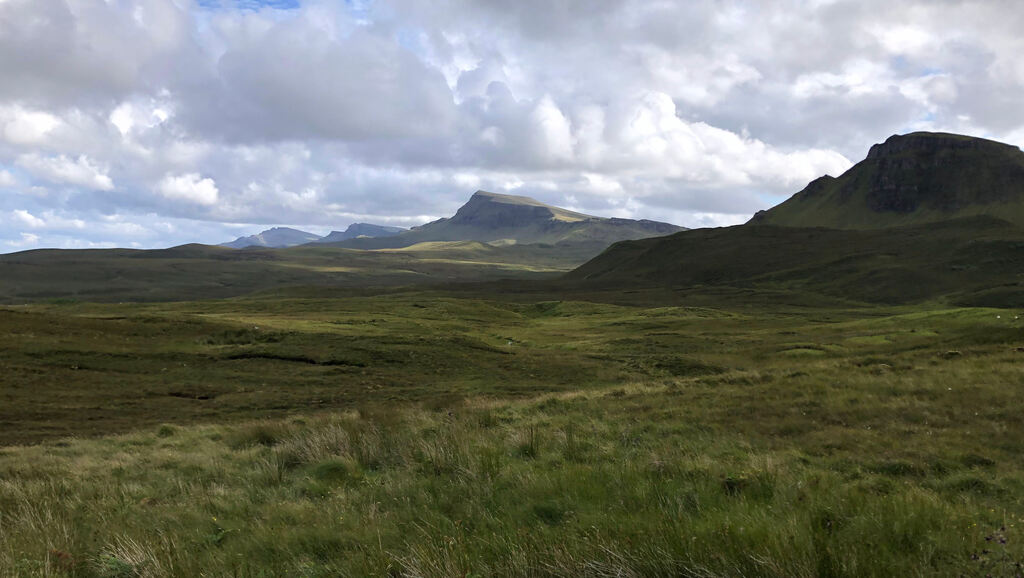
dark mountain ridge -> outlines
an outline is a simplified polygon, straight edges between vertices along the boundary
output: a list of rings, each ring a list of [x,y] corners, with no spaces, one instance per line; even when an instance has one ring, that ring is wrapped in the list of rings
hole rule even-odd
[[[871,230],[836,229],[763,225],[691,230],[666,237],[617,243],[596,258],[569,273],[564,279],[575,284],[608,290],[622,290],[643,287],[700,288],[713,290],[739,288],[800,294],[813,293],[860,302],[900,304],[939,299],[970,305],[1024,306],[1024,288],[1017,273],[1024,269],[1024,229],[993,217],[975,216],[941,222]]]
[[[815,226],[844,229],[870,229],[933,222],[977,215],[990,215],[1024,226],[1024,155],[1018,147],[985,139],[945,133],[916,132],[904,135],[895,135],[871,147],[866,158],[838,177],[822,176],[786,201],[766,211],[757,212],[750,223],[788,226]]]

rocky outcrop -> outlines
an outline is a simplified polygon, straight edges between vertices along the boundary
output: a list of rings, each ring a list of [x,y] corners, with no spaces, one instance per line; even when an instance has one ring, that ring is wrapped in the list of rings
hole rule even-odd
[[[945,220],[964,216],[985,215],[1021,220],[1018,224],[1024,225],[1024,155],[1018,147],[989,140],[953,134],[920,132],[893,136],[871,147],[866,158],[837,178],[825,176],[811,182],[806,188],[778,206],[755,215],[751,223],[791,226],[816,226],[834,228],[876,228]],[[1012,209],[1019,204],[1020,211]]]

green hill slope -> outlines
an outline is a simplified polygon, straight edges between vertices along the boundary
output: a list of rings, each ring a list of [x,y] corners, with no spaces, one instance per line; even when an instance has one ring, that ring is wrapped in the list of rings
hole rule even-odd
[[[978,215],[990,215],[1024,227],[1024,153],[1017,147],[989,140],[953,134],[919,132],[889,137],[884,143],[872,146],[867,157],[837,178],[826,175],[810,183],[807,187],[776,207],[756,214],[751,223],[798,227],[823,227],[845,229],[867,229],[918,224]]]
[[[287,287],[313,286],[349,289],[492,280],[512,278],[545,278],[568,271],[592,256],[571,248],[554,251],[538,245],[495,246],[474,242],[450,243],[441,242],[391,250],[366,251],[311,245],[283,249],[251,248],[244,250],[194,244],[158,250],[103,249],[87,250],[36,250],[0,255],[0,303],[17,303],[50,299],[73,299],[87,301],[150,301],[222,298]]]
[[[874,230],[848,230],[745,225],[725,228],[686,231],[667,237],[619,243],[566,276],[567,281],[595,288],[615,289],[655,286],[682,288],[739,288],[819,294],[858,301],[884,303],[909,303],[944,298],[958,303],[1024,306],[1024,229],[991,217],[971,217],[930,224]]]

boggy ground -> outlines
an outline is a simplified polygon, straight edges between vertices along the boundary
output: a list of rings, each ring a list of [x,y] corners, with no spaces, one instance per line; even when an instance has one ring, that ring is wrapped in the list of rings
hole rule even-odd
[[[1024,377],[1022,320],[1011,310],[941,308],[650,307],[563,301],[528,303],[408,293],[374,297],[325,299],[282,298],[148,305],[43,305],[0,310],[0,436],[0,575],[145,576],[523,575],[814,576],[1017,575],[1024,552],[1024,427],[1019,400]]]

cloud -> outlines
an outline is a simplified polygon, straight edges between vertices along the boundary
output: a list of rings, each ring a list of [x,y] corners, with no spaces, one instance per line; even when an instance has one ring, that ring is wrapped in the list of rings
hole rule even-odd
[[[0,98],[56,107],[92,105],[194,75],[194,49],[189,21],[192,15],[172,2],[157,0],[126,0],[122,2],[106,2],[99,0],[8,0],[0,4],[0,70],[4,70],[4,81],[0,86]]]
[[[20,155],[17,161],[18,165],[24,168],[37,177],[55,184],[67,184],[94,190],[109,191],[114,189],[114,184],[111,178],[106,174],[106,170],[101,168],[85,155],[81,155],[76,158],[70,158],[64,155],[48,157],[33,153]]]
[[[172,200],[181,200],[202,205],[212,205],[217,203],[219,192],[214,180],[209,178],[202,178],[198,173],[190,173],[176,176],[167,174],[157,185],[157,190],[165,197]]]
[[[9,240],[5,242],[6,245],[14,248],[23,249],[38,245],[40,240],[40,236],[30,233],[21,232],[17,240]]]
[[[25,210],[15,210],[12,215],[22,223],[27,226],[33,228],[40,228],[45,226],[46,222]]]
[[[18,209],[11,212],[11,216],[19,223],[24,226],[34,229],[45,229],[49,231],[80,231],[86,229],[87,225],[85,221],[81,219],[68,217],[51,210],[44,211],[38,216],[24,209]]]
[[[342,228],[354,220],[410,225],[452,213],[477,187],[525,194],[599,214],[671,220],[689,226],[738,222],[824,173],[838,174],[890,134],[918,130],[945,130],[1019,142],[1024,131],[1024,35],[1024,10],[1007,10],[1004,3],[844,0],[798,3],[592,1],[540,2],[378,0],[370,4],[311,0],[284,4],[143,0],[0,0],[0,185],[0,220],[6,219],[0,243],[23,243],[18,227],[29,228],[51,247],[104,242],[157,246],[191,240],[219,242],[264,225],[287,223],[322,229]],[[46,223],[33,229],[17,211]]]
[[[307,14],[281,19],[260,13],[222,18],[219,30],[227,48],[217,61],[212,91],[199,90],[187,96],[183,114],[194,132],[238,140],[256,139],[323,138],[354,140],[426,136],[449,130],[455,114],[453,97],[442,74],[386,34],[355,25],[343,9],[320,5]]]
[[[109,114],[109,122],[116,127],[123,137],[128,137],[134,132],[152,129],[167,121],[171,117],[170,105],[161,103],[153,98],[146,102],[140,102],[124,101]]]
[[[7,142],[18,145],[35,145],[43,143],[51,132],[60,125],[60,120],[55,116],[46,112],[27,110],[19,105],[5,106],[0,105],[0,133]]]
[[[573,141],[570,123],[550,97],[546,96],[539,101],[530,113],[529,120],[533,137],[529,144],[543,163],[556,163],[562,161],[570,161],[573,157]]]

